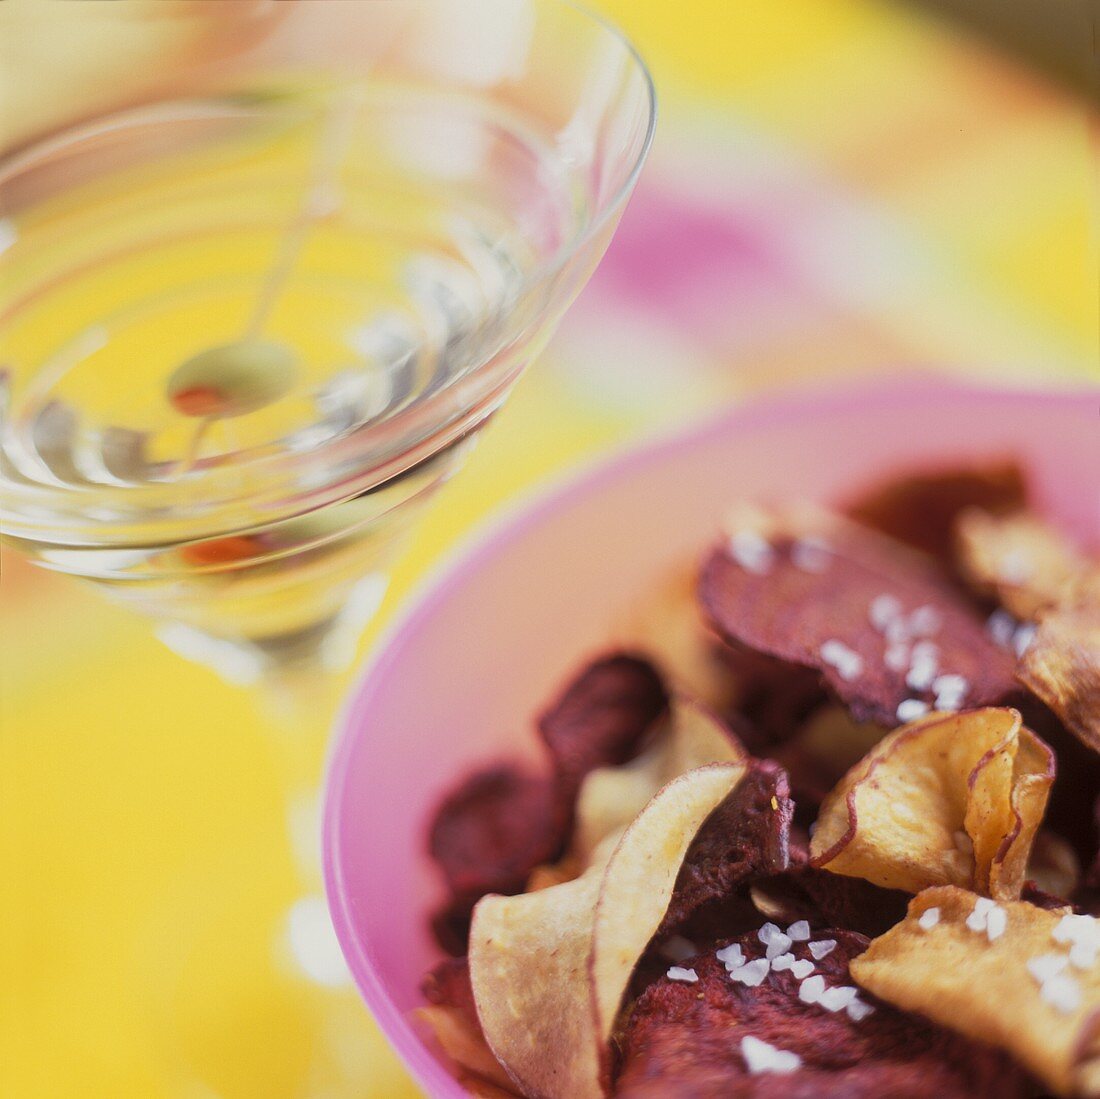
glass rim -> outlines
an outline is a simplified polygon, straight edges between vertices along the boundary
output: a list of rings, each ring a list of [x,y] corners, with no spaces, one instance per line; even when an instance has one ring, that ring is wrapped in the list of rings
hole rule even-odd
[[[516,368],[479,388],[475,383],[486,374],[496,355],[490,355],[423,402],[398,410],[382,424],[388,437],[407,435],[403,443],[371,456],[363,454],[363,464],[352,479],[337,476],[317,487],[318,499],[307,504],[301,486],[294,486],[294,472],[315,467],[334,452],[372,447],[368,437],[379,425],[362,424],[360,429],[321,442],[310,454],[273,449],[245,455],[231,466],[204,469],[197,480],[159,481],[147,485],[85,484],[68,485],[0,479],[0,522],[9,536],[56,538],[67,544],[141,544],[148,536],[128,537],[122,532],[141,520],[141,514],[161,509],[175,490],[187,497],[198,483],[205,483],[211,491],[202,495],[204,504],[221,511],[250,498],[231,491],[242,470],[258,476],[268,475],[273,488],[286,475],[285,514],[303,513],[330,502],[376,488],[441,450],[485,418],[478,410],[496,408],[519,372]],[[549,256],[526,273],[517,285],[516,304],[527,301],[560,274],[570,260],[590,245],[619,213],[632,193],[652,146],[657,118],[657,96],[652,73],[633,42],[615,23],[580,0],[522,0],[533,7],[571,12],[620,44],[640,82],[646,126],[628,168],[611,194]],[[138,103],[41,138],[0,159],[0,183],[57,152],[70,141],[94,135],[100,129],[114,129],[125,116],[142,108]],[[115,524],[90,516],[89,505],[98,510],[117,503],[128,515],[119,518],[113,539],[104,536]],[[510,334],[511,347],[544,321],[538,315]],[[233,532],[230,524],[214,524],[215,529],[191,537],[200,538]],[[456,390],[472,389],[471,397],[455,403]],[[416,425],[431,429],[415,433]]]

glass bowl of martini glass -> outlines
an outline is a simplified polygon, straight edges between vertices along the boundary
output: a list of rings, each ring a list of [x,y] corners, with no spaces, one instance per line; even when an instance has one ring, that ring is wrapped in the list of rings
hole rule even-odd
[[[1,152],[0,183],[0,531],[6,544],[44,568],[68,574],[157,620],[166,643],[264,697],[300,701],[273,744],[300,739],[318,750],[290,749],[294,784],[316,784],[327,718],[308,700],[346,661],[384,594],[387,573],[427,501],[452,474],[601,258],[644,161],[654,124],[654,93],[645,66],[617,31],[565,0],[398,0],[269,4],[236,0],[217,7],[225,26],[216,50],[141,88],[127,103]],[[272,1095],[363,1095],[362,1071],[327,1063],[323,1036],[311,1071]],[[321,964],[304,957],[301,979],[326,986],[317,1008],[318,1027],[355,997]],[[323,918],[316,868],[303,866],[303,902],[286,915],[292,928]],[[194,1065],[208,1093],[233,1099],[234,1088]],[[281,964],[287,928],[272,928],[272,965]]]

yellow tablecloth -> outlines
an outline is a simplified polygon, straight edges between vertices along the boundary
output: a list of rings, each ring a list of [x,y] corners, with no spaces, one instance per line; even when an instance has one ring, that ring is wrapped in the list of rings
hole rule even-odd
[[[690,0],[601,0],[595,5],[628,30],[652,65],[663,103],[659,136],[650,167],[606,264],[474,454],[467,472],[442,494],[398,573],[382,614],[384,620],[425,570],[472,524],[540,479],[587,455],[764,388],[887,372],[907,363],[1013,381],[1079,382],[1100,377],[1093,161],[1084,103],[976,40],[895,4],[865,0]],[[217,1067],[214,1084],[235,1096],[280,1099],[307,1069],[303,1041],[310,1004],[279,983],[259,987],[246,976],[262,943],[253,929],[276,916],[295,894],[281,823],[283,787],[266,732],[246,697],[155,642],[150,626],[68,581],[32,570],[8,553],[0,587],[0,975],[0,1094],[24,1099],[210,1096],[182,1081],[181,1062],[194,1053]],[[365,1012],[347,1042],[373,1066],[369,1099],[417,1094]],[[196,977],[187,968],[188,952],[200,949],[221,958],[217,973]]]

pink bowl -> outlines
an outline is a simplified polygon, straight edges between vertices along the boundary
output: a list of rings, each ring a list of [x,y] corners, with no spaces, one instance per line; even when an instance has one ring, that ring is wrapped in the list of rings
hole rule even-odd
[[[362,996],[410,1069],[432,1097],[466,1094],[406,1017],[419,1002],[418,981],[439,955],[427,931],[427,918],[441,895],[425,853],[425,825],[442,791],[476,764],[503,754],[520,756],[532,749],[531,715],[570,669],[604,641],[615,613],[644,595],[655,574],[707,544],[730,501],[743,497],[828,499],[902,467],[1017,454],[1026,465],[1044,511],[1091,541],[1099,541],[1100,391],[1062,395],[981,390],[924,381],[830,396],[807,396],[734,409],[689,432],[644,446],[601,465],[491,528],[423,588],[365,669],[343,712],[328,777],[323,846],[327,889],[336,930]]]

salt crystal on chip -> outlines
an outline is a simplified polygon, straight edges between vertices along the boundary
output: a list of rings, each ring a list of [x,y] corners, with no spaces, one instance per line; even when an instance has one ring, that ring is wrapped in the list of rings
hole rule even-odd
[[[732,980],[750,987],[757,987],[764,981],[770,971],[770,962],[766,959],[756,959],[730,971],[729,975]]]
[[[801,980],[810,976],[814,971],[814,964],[808,959],[798,959],[790,968],[792,974],[796,979]]]
[[[940,917],[940,911],[939,907],[933,906],[925,910],[918,919],[918,924],[923,930],[927,931],[932,929],[938,924]]]
[[[987,917],[986,931],[989,942],[993,942],[1004,934],[1007,924],[1007,911],[999,905],[989,910]]]
[[[791,940],[797,942],[807,941],[810,937],[811,932],[809,923],[805,920],[801,920],[793,923],[788,927],[786,933]]]
[[[788,952],[792,944],[792,940],[787,936],[783,934],[782,938],[777,938],[767,945],[766,952],[766,958],[771,959]]]
[[[986,630],[995,643],[1005,648],[1011,645],[1015,631],[1017,627],[1017,623],[1013,616],[1003,609],[998,609],[992,613],[986,623]]]
[[[914,636],[923,637],[931,636],[939,631],[942,625],[942,617],[939,611],[932,605],[923,605],[918,607],[910,614],[909,619],[910,630]]]
[[[809,943],[808,946],[810,953],[815,960],[821,960],[834,950],[838,941],[829,939]]]
[[[875,597],[871,602],[869,608],[869,617],[872,624],[879,632],[883,632],[891,622],[901,614],[902,608],[900,601],[894,596],[886,592]]]
[[[888,669],[899,673],[907,670],[909,666],[910,654],[908,646],[903,643],[894,643],[887,646],[882,660]]]
[[[847,1006],[847,1015],[854,1021],[858,1022],[870,1015],[874,1013],[874,1007],[862,1001],[857,998]]]
[[[1064,1014],[1072,1014],[1081,1004],[1081,992],[1080,987],[1074,978],[1066,974],[1061,974],[1050,978],[1043,982],[1040,991],[1041,998]]]
[[[792,563],[798,568],[809,573],[819,574],[827,570],[830,563],[831,547],[823,540],[813,536],[808,536],[795,542],[792,547],[791,554]]]
[[[696,972],[693,968],[685,968],[677,966],[673,966],[668,969],[666,976],[671,980],[689,983],[694,983],[698,981],[698,976]]]
[[[791,1074],[801,1067],[801,1058],[793,1052],[782,1050],[752,1036],[744,1036],[741,1041],[741,1052],[747,1068],[750,1074],[772,1073],[777,1074]]]
[[[771,959],[771,967],[773,971],[780,972],[792,969],[796,960],[794,955],[790,953],[783,953]]]
[[[860,655],[842,642],[836,639],[829,639],[822,643],[819,650],[821,658],[825,663],[833,667],[844,680],[850,681],[856,678],[863,672],[863,660]]]
[[[1100,943],[1100,926],[1094,918],[1084,914],[1068,913],[1063,916],[1052,932],[1052,938],[1059,943],[1072,943],[1085,942]]]
[[[985,931],[987,927],[988,917],[991,910],[996,907],[994,902],[988,898],[978,897],[973,910],[966,920],[966,926],[976,932]]]
[[[937,671],[937,665],[933,662],[919,662],[914,660],[906,675],[906,684],[911,690],[922,691],[929,689],[935,679]]]
[[[801,983],[799,989],[799,1001],[809,1004],[817,1003],[820,999],[825,990],[825,982],[823,976],[816,975],[805,978]]]
[[[915,699],[906,699],[899,704],[896,711],[896,718],[903,723],[908,723],[926,715],[929,711],[928,703]]]
[[[716,951],[716,957],[720,961],[728,968],[736,968],[744,964],[744,957],[741,946],[737,943],[732,943],[726,947]]]
[[[856,999],[858,990],[849,986],[838,986],[825,990],[818,1001],[822,1007],[831,1012],[837,1012],[845,1009]]]
[[[1095,966],[1100,950],[1095,942],[1084,941],[1073,943],[1069,955],[1069,960],[1074,967],[1082,970],[1089,969]]]
[[[1045,954],[1029,959],[1026,964],[1028,971],[1040,985],[1064,971],[1069,963],[1069,959],[1066,955],[1054,954]]]
[[[750,530],[736,532],[729,540],[729,548],[732,558],[746,571],[759,575],[767,574],[774,562],[775,554],[770,544],[757,532]]]
[[[1018,658],[1022,658],[1030,647],[1034,639],[1036,632],[1036,626],[1030,623],[1025,623],[1016,630],[1013,637],[1012,646],[1015,653]]]

